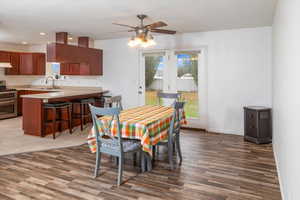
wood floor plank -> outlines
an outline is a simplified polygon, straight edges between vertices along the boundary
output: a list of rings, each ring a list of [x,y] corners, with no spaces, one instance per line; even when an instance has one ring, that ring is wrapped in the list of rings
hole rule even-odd
[[[263,145],[257,145],[245,142],[241,136],[210,133],[184,130],[181,137],[182,144],[183,160],[182,166],[178,166],[174,171],[170,171],[166,158],[165,149],[161,148],[154,167],[153,171],[140,174],[137,167],[133,167],[131,161],[126,162],[123,179],[124,184],[116,188],[117,168],[108,156],[104,156],[101,163],[100,174],[96,179],[92,178],[95,160],[95,154],[90,153],[87,145],[44,151],[4,156],[0,157],[0,199],[7,200],[16,199],[75,200],[92,200],[96,199],[111,200],[150,200],[191,200],[195,199],[206,200],[281,200],[276,167],[271,144]]]

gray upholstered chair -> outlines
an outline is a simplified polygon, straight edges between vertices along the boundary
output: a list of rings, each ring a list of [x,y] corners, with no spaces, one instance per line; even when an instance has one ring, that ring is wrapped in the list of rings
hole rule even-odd
[[[168,156],[170,167],[173,171],[174,166],[173,163],[173,153],[175,150],[178,154],[180,160],[179,165],[183,164],[182,163],[182,156],[180,144],[180,130],[183,110],[185,102],[175,102],[174,105],[175,111],[174,109],[173,117],[171,122],[167,140],[161,141],[153,148],[154,152],[153,153],[153,159],[155,159],[155,154],[160,152],[159,151],[159,146],[167,146],[168,150]]]
[[[157,94],[158,100],[158,104],[161,105],[162,99],[169,99],[173,100],[172,99],[174,100],[171,105],[174,105],[174,102],[179,101],[180,97],[181,99],[181,94],[179,93],[170,93],[160,92]]]
[[[123,140],[121,136],[120,127],[120,123],[119,118],[120,108],[100,108],[89,105],[92,115],[94,129],[96,136],[96,143],[97,147],[96,156],[96,162],[94,175],[95,179],[98,175],[98,172],[100,167],[101,159],[101,155],[102,153],[110,155],[118,158],[119,162],[118,175],[117,185],[119,186],[122,182],[122,175],[123,171],[124,159],[125,154],[140,153],[141,157],[141,161],[145,161],[142,156],[143,156],[141,145],[139,141],[135,140]],[[108,127],[103,124],[101,120],[98,119],[98,116],[102,116],[107,115],[112,117],[108,124]],[[116,124],[117,130],[117,137],[114,137],[111,133],[111,126]],[[101,137],[104,135],[108,136],[110,137]],[[143,165],[144,162],[142,162],[142,169],[144,168]]]

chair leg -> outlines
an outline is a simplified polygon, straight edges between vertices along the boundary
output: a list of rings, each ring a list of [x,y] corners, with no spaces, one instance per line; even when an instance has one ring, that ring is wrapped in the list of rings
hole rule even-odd
[[[51,109],[53,110],[53,118],[54,116],[53,121],[53,125],[52,123],[53,127],[53,139],[55,139],[56,127],[56,108]]]
[[[145,158],[144,153],[141,149],[140,153],[140,157],[141,167],[141,171],[142,173],[146,171],[145,166]]]
[[[83,131],[83,127],[84,113],[82,112],[84,112],[83,108],[83,104],[80,104],[80,121],[81,131]]]
[[[72,106],[69,106],[68,109],[68,115],[69,129],[69,133],[72,134]]]
[[[152,170],[152,163],[151,156],[149,154],[145,154],[145,158],[147,165],[147,170],[150,171]]]
[[[152,147],[152,164],[154,167],[156,156],[156,147],[158,147],[158,145],[156,145]]]
[[[119,157],[114,157],[114,162],[117,167],[119,162]]]
[[[168,147],[168,157],[171,170],[175,169],[174,168],[173,163],[173,144],[169,142]]]
[[[175,143],[177,142],[173,141],[173,154],[176,155],[176,148]]]
[[[122,182],[123,167],[123,163],[124,161],[122,156],[120,156],[119,159],[119,165],[118,174],[118,178],[117,185],[120,186]]]
[[[136,160],[137,158],[137,153],[133,153],[133,166],[136,166],[137,164]]]
[[[48,109],[44,109],[44,120],[42,133],[41,137],[45,137],[46,133],[47,123],[46,123],[48,119],[47,110]]]
[[[182,155],[180,143],[180,137],[178,133],[176,136],[176,147],[179,157],[179,165],[183,164],[182,163]]]
[[[101,158],[101,152],[98,152],[97,150],[96,157],[96,161],[94,174],[94,178],[96,178],[98,176],[98,172],[100,168]]]

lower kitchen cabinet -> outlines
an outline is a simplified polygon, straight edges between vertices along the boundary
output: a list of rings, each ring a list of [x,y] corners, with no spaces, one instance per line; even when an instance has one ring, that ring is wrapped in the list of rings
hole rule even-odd
[[[38,94],[44,93],[48,93],[48,91],[44,91],[30,90],[19,90],[17,94],[18,100],[18,116],[22,116],[23,103],[23,99],[20,97],[23,95]]]

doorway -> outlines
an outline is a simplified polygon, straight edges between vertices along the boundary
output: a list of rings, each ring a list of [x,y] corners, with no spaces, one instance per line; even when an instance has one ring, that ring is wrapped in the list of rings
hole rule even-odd
[[[157,93],[161,91],[173,93],[177,92],[181,94],[181,100],[186,102],[185,106],[185,110],[188,123],[187,127],[206,129],[207,121],[207,77],[206,62],[205,55],[206,57],[205,49],[199,50],[166,50],[146,51],[142,51],[140,55],[140,84],[139,89],[140,105],[152,105],[163,104],[166,102],[158,102]]]

